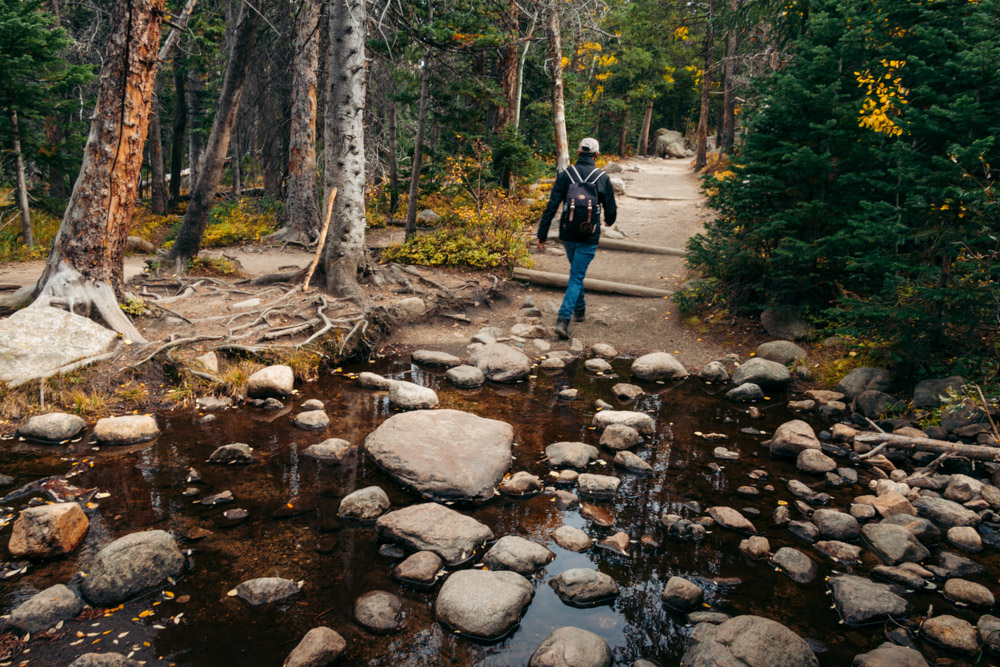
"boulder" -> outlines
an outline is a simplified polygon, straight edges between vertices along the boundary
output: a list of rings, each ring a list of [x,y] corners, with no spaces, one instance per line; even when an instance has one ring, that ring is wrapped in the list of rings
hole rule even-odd
[[[70,553],[82,542],[89,528],[89,520],[77,503],[70,502],[36,506],[27,508],[22,511],[13,525],[8,548],[14,558],[52,558]]]
[[[358,375],[357,380],[359,386],[366,389],[387,390],[391,387],[393,381],[380,375],[369,372],[363,372]]]
[[[762,388],[758,385],[751,382],[745,382],[726,392],[725,397],[729,400],[747,403],[758,401],[765,398],[765,394]]]
[[[340,516],[365,521],[372,521],[385,512],[391,505],[390,500],[384,490],[377,486],[371,486],[354,491],[342,499],[338,512]]]
[[[613,450],[623,450],[632,448],[642,442],[642,437],[636,429],[623,423],[613,423],[606,427],[602,433],[600,439],[599,444]]]
[[[891,388],[891,381],[889,373],[885,370],[871,367],[860,367],[853,370],[840,380],[835,389],[844,395],[847,401],[851,401],[866,391],[872,390],[884,392]]]
[[[829,509],[818,509],[813,514],[811,518],[823,536],[831,539],[845,541],[857,539],[860,535],[861,529],[856,518],[847,513]]]
[[[292,369],[286,365],[275,365],[261,369],[250,376],[247,385],[247,395],[252,398],[283,397],[291,394],[294,386],[294,375]]]
[[[392,406],[401,410],[420,410],[434,408],[440,403],[438,397],[434,389],[405,381],[394,381],[389,390],[389,401]]]
[[[990,615],[982,615],[978,621],[977,626],[982,641],[992,654],[1000,654],[1000,618]]]
[[[578,552],[589,549],[593,544],[592,539],[585,533],[581,530],[573,526],[563,525],[552,533],[553,540],[561,547],[570,551]]]
[[[738,667],[818,667],[819,663],[808,643],[784,625],[772,620],[753,615],[744,615],[732,618],[714,627],[712,632],[707,634],[702,641],[690,641],[681,660],[681,664],[702,667],[713,665]]]
[[[728,372],[723,364],[718,361],[712,361],[707,364],[700,370],[699,375],[703,380],[710,382],[715,382],[724,383],[729,381],[730,377]]]
[[[430,209],[423,209],[417,213],[416,220],[422,224],[427,225],[433,225],[440,221],[441,216],[432,210]]]
[[[52,628],[61,621],[66,621],[78,615],[83,610],[83,603],[76,593],[62,584],[56,584],[36,594],[22,603],[11,612],[7,623],[23,633],[35,633]]]
[[[510,570],[526,576],[545,566],[555,558],[555,554],[543,546],[517,536],[504,536],[497,541],[484,556],[483,561],[491,570]]]
[[[619,588],[611,577],[597,570],[586,568],[573,568],[564,571],[552,579],[550,583],[558,596],[565,602],[576,605],[587,605],[608,600],[619,594]]]
[[[880,419],[886,417],[893,409],[896,404],[896,400],[890,395],[881,391],[867,390],[855,397],[855,409],[863,415],[873,419]]]
[[[420,551],[409,556],[393,568],[393,577],[406,582],[414,583],[426,586],[435,583],[438,574],[444,566],[442,559],[435,553],[428,551]]]
[[[505,494],[513,496],[522,496],[533,495],[541,492],[543,488],[542,480],[537,476],[525,471],[518,471],[508,478],[504,479],[500,484],[500,491]]]
[[[861,529],[863,536],[874,552],[891,565],[903,562],[919,562],[930,556],[930,552],[922,545],[910,531],[899,525],[884,523],[867,524]]]
[[[391,416],[366,438],[364,448],[380,467],[396,481],[428,497],[445,500],[489,499],[511,464],[513,429],[509,424],[456,410],[418,410]]]
[[[619,400],[624,401],[631,401],[643,396],[645,393],[643,389],[637,385],[626,383],[619,383],[612,386],[612,391]]]
[[[379,537],[402,545],[415,551],[434,551],[450,566],[469,560],[482,544],[493,538],[493,533],[487,526],[467,516],[436,503],[422,503],[384,514],[376,520],[376,530]]]
[[[973,654],[979,652],[979,640],[975,626],[964,620],[950,615],[942,615],[926,619],[921,626],[921,633],[930,640],[949,649],[960,653]]]
[[[473,388],[481,386],[485,381],[485,374],[477,367],[465,365],[461,365],[448,369],[445,375],[446,379],[457,387],[464,388]]]
[[[160,586],[171,577],[176,577],[184,569],[185,560],[173,538],[165,531],[151,530],[127,535],[112,542],[99,551],[86,570],[87,575],[82,582],[82,593],[85,599],[94,606],[110,607],[137,595]]]
[[[852,667],[928,667],[928,663],[919,652],[911,648],[897,645],[888,642],[884,642],[874,650],[855,656]]]
[[[393,304],[393,308],[402,322],[416,322],[421,320],[427,311],[427,306],[423,299],[416,297],[408,297]]]
[[[74,438],[85,428],[87,422],[78,416],[64,413],[50,413],[43,415],[39,415],[29,418],[18,430],[18,435],[26,439],[44,442],[60,442]]]
[[[155,418],[150,415],[128,415],[116,417],[98,419],[93,431],[94,439],[100,444],[113,445],[123,445],[140,443],[153,440],[160,434]]]
[[[884,620],[890,616],[898,620],[906,616],[909,611],[908,603],[896,593],[896,589],[889,585],[873,582],[866,578],[853,575],[842,574],[831,576],[828,581],[838,612],[846,625],[861,625]]]
[[[792,547],[782,547],[771,557],[770,562],[781,569],[783,573],[794,581],[801,584],[808,583],[814,580],[818,573],[818,565],[804,553]]]
[[[976,512],[970,510],[955,502],[942,498],[923,496],[913,501],[912,505],[920,515],[925,516],[939,523],[949,526],[975,526],[979,524],[980,518]]]
[[[445,352],[429,350],[417,350],[412,353],[411,358],[414,363],[426,366],[440,368],[449,368],[461,365],[461,360],[454,355]]]
[[[332,629],[325,626],[310,629],[295,648],[286,658],[282,667],[327,667],[335,662],[346,648],[346,642],[342,636]]]
[[[526,378],[531,372],[531,364],[529,358],[519,350],[501,343],[496,343],[483,346],[473,351],[468,360],[469,365],[479,368],[489,380],[496,382],[514,382]]]
[[[356,448],[347,441],[342,439],[332,438],[310,446],[302,451],[302,455],[325,462],[334,463],[341,461],[346,456]]]
[[[990,608],[995,604],[995,598],[990,589],[982,585],[968,580],[956,578],[946,580],[943,592],[946,598],[952,601],[977,607]]]
[[[550,633],[532,655],[529,661],[529,667],[611,667],[613,659],[612,653],[606,642],[596,634],[579,628],[566,626],[559,628]]]
[[[945,378],[924,380],[917,383],[913,392],[913,407],[917,409],[935,407],[939,405],[942,397],[947,395],[950,389],[956,391],[966,382],[961,376],[953,376]]]
[[[661,600],[668,606],[680,612],[688,612],[698,607],[703,598],[703,591],[701,587],[687,579],[677,576],[670,576],[661,595]]]
[[[817,449],[804,449],[797,455],[796,465],[797,469],[807,473],[818,474],[822,474],[834,471],[837,467],[836,461]]]
[[[609,410],[605,409],[596,413],[593,418],[593,424],[597,430],[602,431],[612,424],[622,424],[632,427],[639,433],[643,435],[653,435],[655,432],[655,420],[649,415],[645,413],[633,411],[629,411]]]
[[[288,579],[276,577],[264,577],[245,581],[236,586],[237,596],[245,600],[250,604],[255,606],[277,601],[298,593],[301,589],[302,584]]]
[[[768,334],[778,339],[794,341],[804,339],[811,335],[813,329],[804,319],[787,312],[781,312],[771,309],[765,309],[760,316],[762,326]]]
[[[310,410],[297,414],[293,420],[293,424],[298,427],[308,430],[322,430],[327,428],[330,424],[330,420],[326,412],[322,409]]]
[[[505,571],[461,570],[451,574],[446,580],[437,597],[434,607],[436,617],[449,626],[465,634],[482,639],[497,639],[507,634],[518,622],[524,610],[530,602],[534,592],[529,581],[515,572]]]
[[[821,450],[821,445],[812,427],[802,420],[794,420],[783,424],[775,430],[770,443],[771,455],[779,457],[797,457],[802,450],[809,449]]]
[[[807,357],[807,352],[803,348],[788,340],[776,340],[761,344],[756,351],[757,358],[763,359],[785,365]]]
[[[249,464],[255,462],[256,458],[253,453],[253,448],[245,443],[233,443],[216,448],[209,457],[208,462],[227,464]]]
[[[581,497],[600,499],[608,499],[615,495],[620,484],[620,479],[613,476],[584,473],[579,475],[577,491]]]
[[[631,368],[633,375],[640,380],[648,381],[682,379],[687,377],[688,373],[684,367],[673,355],[662,352],[657,352],[641,356],[634,361]]]
[[[558,442],[544,448],[546,459],[549,466],[558,468],[569,467],[577,469],[585,469],[591,461],[599,458],[599,449],[581,442]]]
[[[364,594],[355,600],[353,613],[355,621],[365,629],[375,634],[383,635],[397,632],[402,629],[405,624],[405,615],[402,602],[399,597],[388,592],[375,589]]]
[[[791,380],[791,375],[787,367],[779,363],[760,358],[753,358],[739,366],[732,374],[732,383],[738,386],[744,383],[753,383],[762,388],[773,388],[780,389],[786,387]]]

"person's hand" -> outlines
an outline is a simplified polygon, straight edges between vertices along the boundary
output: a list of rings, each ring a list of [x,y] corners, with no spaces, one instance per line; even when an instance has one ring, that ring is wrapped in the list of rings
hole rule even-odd
[[[539,251],[544,252],[545,250],[545,241],[539,238],[540,239],[536,239],[536,246]]]

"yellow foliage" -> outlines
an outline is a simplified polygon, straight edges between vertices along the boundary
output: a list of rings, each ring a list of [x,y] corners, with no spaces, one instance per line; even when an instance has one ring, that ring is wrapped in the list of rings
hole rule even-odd
[[[904,132],[895,122],[892,117],[898,115],[900,106],[907,104],[906,96],[909,91],[902,86],[902,79],[896,74],[905,64],[905,60],[890,60],[882,59],[881,64],[887,71],[883,74],[874,74],[869,70],[854,73],[860,87],[867,87],[865,100],[859,113],[859,126],[868,128],[875,132],[900,137]]]
[[[686,41],[689,37],[689,30],[687,26],[678,26],[674,31],[674,36],[676,40],[682,41]]]

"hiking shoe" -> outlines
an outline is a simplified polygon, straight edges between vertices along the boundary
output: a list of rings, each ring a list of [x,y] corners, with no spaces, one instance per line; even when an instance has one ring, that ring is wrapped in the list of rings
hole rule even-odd
[[[573,321],[580,322],[585,321],[585,309],[583,309],[574,311],[573,316]]]
[[[555,327],[555,331],[558,337],[564,340],[569,339],[569,319],[558,319]]]

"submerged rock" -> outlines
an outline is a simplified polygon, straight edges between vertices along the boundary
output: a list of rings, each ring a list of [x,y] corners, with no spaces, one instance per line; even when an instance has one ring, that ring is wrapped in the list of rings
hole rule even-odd
[[[361,595],[354,603],[354,617],[357,623],[370,632],[377,634],[389,634],[397,632],[402,629],[405,624],[405,615],[402,601],[396,596],[386,591],[374,590]]]
[[[752,667],[818,667],[819,663],[808,643],[784,625],[772,620],[751,615],[735,617],[711,628],[712,632],[704,633],[699,641],[692,637],[681,660],[682,664],[695,666],[726,665]]]
[[[87,576],[83,579],[81,587],[84,598],[95,606],[110,607],[163,584],[171,577],[176,577],[184,568],[185,560],[173,538],[166,531],[152,530],[127,535],[112,542],[99,551],[86,570]]]
[[[482,544],[493,538],[493,533],[488,527],[472,518],[436,503],[422,503],[384,514],[377,519],[375,528],[380,538],[390,540],[416,551],[426,550],[435,552],[451,566],[470,559]]]
[[[534,591],[529,581],[516,572],[506,571],[461,570],[451,574],[446,580],[437,597],[434,607],[437,618],[460,632],[482,639],[497,639],[508,633],[518,622],[524,610],[531,601]]]
[[[613,658],[611,650],[603,639],[594,633],[575,627],[561,627],[550,633],[530,658],[528,667],[611,667]]]

